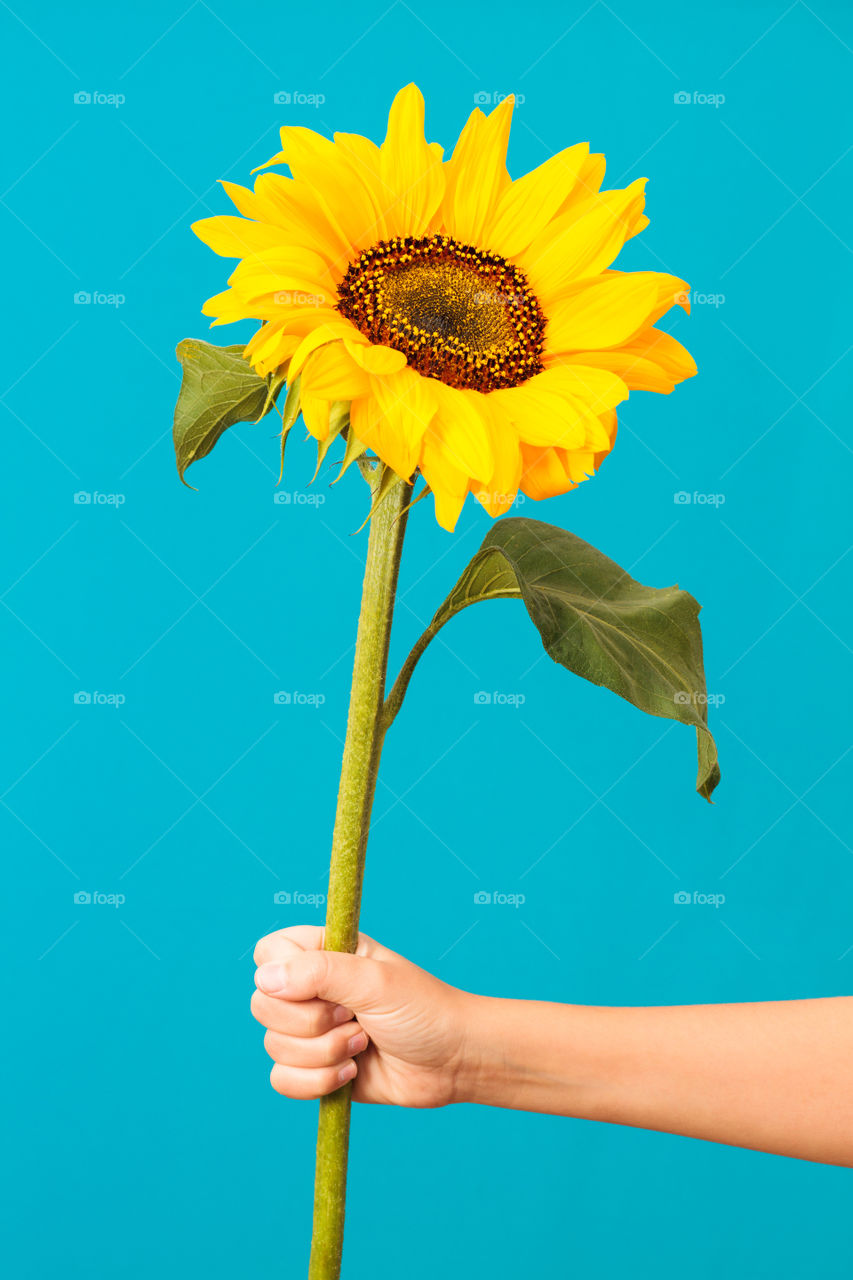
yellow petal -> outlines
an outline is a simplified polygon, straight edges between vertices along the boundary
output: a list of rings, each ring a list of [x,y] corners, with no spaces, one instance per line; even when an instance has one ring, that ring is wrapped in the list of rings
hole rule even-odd
[[[197,221],[191,225],[191,230],[219,256],[239,258],[283,247],[281,230],[266,224],[254,222],[229,215],[221,215]]]
[[[548,226],[520,256],[519,261],[533,288],[545,306],[574,280],[597,275],[615,259],[643,209],[645,179],[640,179],[624,190],[605,192],[577,205]]]
[[[434,496],[436,518],[441,527],[452,533],[454,529],[469,489],[469,478],[465,470],[457,465],[454,457],[446,447],[443,437],[443,428],[435,419],[424,436],[420,465],[420,469]]]
[[[522,444],[523,465],[521,481],[521,487],[525,494],[535,500],[540,500],[559,495],[571,489],[573,484],[556,450],[552,448],[537,448]]]
[[[457,468],[485,484],[489,484],[494,468],[494,457],[484,417],[478,403],[459,390],[448,386],[436,379],[432,379],[437,405],[436,421],[440,424],[441,438],[448,455]]]
[[[257,372],[263,376],[278,369],[292,354],[299,343],[299,339],[285,334],[282,324],[273,322],[263,325],[251,338],[245,349],[245,355]]]
[[[696,374],[696,365],[688,351],[670,335],[651,328],[622,346],[613,350],[579,353],[557,357],[564,364],[575,364],[609,370],[618,375],[630,390],[646,390],[669,395],[677,383]]]
[[[359,340],[346,342],[349,353],[358,365],[367,372],[376,375],[392,375],[405,368],[407,363],[405,355],[393,348],[382,345],[374,345]]]
[[[445,166],[447,186],[443,207],[444,222],[449,233],[462,243],[476,245],[482,243],[483,228],[510,182],[506,167],[506,155],[514,100],[511,94],[487,117],[477,108],[469,117],[450,160]]]
[[[578,181],[580,173],[588,156],[588,144],[582,143],[562,151],[531,172],[511,183],[499,198],[493,212],[486,220],[483,232],[484,242],[488,248],[508,257],[519,254],[547,226]]]
[[[373,243],[389,238],[385,216],[385,209],[389,202],[388,194],[384,186],[382,171],[381,149],[372,141],[356,134],[334,133],[334,144],[346,157],[349,164],[363,184],[371,199],[376,223],[372,229]]]
[[[596,455],[590,450],[561,451],[560,460],[573,484],[576,485],[591,477],[595,473],[596,464],[595,460]]]
[[[617,413],[614,411],[602,415],[602,426],[608,438],[608,444],[607,448],[595,454],[593,461],[594,469],[597,470],[612,449],[616,439],[617,433]]]
[[[228,181],[220,180],[220,185],[243,217],[262,222],[268,222],[263,204],[253,191]]]
[[[488,513],[494,517],[504,514],[516,501],[522,467],[521,451],[518,435],[513,426],[509,415],[493,394],[485,394],[466,390],[465,395],[474,399],[481,413],[486,421],[494,456],[494,469],[487,487],[474,487],[474,495]]]
[[[590,153],[586,158],[579,174],[577,185],[572,189],[558,213],[565,213],[574,205],[599,192],[604,179],[606,168],[606,160],[604,155],[600,153]]]
[[[377,221],[379,214],[369,191],[349,161],[347,150],[309,130],[294,125],[281,129],[282,147],[281,156],[298,183],[308,186],[314,193],[332,227],[338,232],[346,247],[343,257],[343,266],[358,251],[374,243],[377,238]]]
[[[292,360],[290,370],[290,379],[295,378],[302,368],[308,358],[321,346],[342,340],[349,340],[358,333],[346,320],[342,319],[337,321],[320,324],[303,338]]]
[[[658,297],[658,287],[651,277],[653,273],[611,273],[578,285],[574,291],[549,308],[545,337],[545,350],[550,355],[615,347],[626,341],[639,329],[647,324]]]
[[[680,306],[688,315],[690,311],[690,297],[689,284],[676,276],[659,273],[649,272],[633,274],[643,275],[653,283],[656,291],[655,303],[651,312],[648,323],[652,325],[674,306]]]
[[[696,363],[688,350],[670,334],[651,328],[634,337],[624,349],[629,355],[636,355],[657,366],[672,383],[676,384],[696,374],[697,370]]]
[[[381,148],[381,171],[384,219],[389,236],[423,235],[441,202],[444,192],[444,176],[440,155],[426,143],[424,135],[424,99],[418,87],[411,83],[397,94],[390,110],[387,133]]]
[[[306,361],[302,376],[303,393],[327,400],[352,400],[369,392],[369,377],[352,359],[343,342],[334,342],[318,348]]]
[[[311,188],[281,174],[264,174],[256,179],[254,193],[263,221],[283,228],[282,242],[311,248],[322,256],[327,263],[338,262],[343,248],[339,233],[332,230],[316,195]]]
[[[492,393],[493,397],[511,417],[514,428],[524,443],[544,447],[550,446],[577,447],[585,443],[585,435],[582,414],[573,400],[539,385],[533,385],[539,380],[535,378],[520,386],[509,390]]]
[[[312,436],[318,440],[324,440],[328,436],[332,401],[315,397],[304,393],[300,394],[300,410],[306,427]]]
[[[536,376],[528,385],[538,384],[551,391],[575,397],[596,415],[609,410],[628,398],[628,386],[618,374],[607,367],[596,367],[594,360],[589,366],[577,361],[557,365]]]
[[[408,480],[418,463],[424,435],[435,413],[436,403],[430,379],[423,378],[412,370],[406,369],[387,378],[371,378],[369,395],[353,403],[351,415],[355,436],[370,448],[401,477]]]

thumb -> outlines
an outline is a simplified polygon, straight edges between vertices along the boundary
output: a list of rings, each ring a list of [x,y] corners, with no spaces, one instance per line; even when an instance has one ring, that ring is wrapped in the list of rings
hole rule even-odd
[[[318,998],[342,1005],[355,1011],[372,1011],[381,1000],[386,991],[388,967],[371,958],[334,951],[315,951],[311,952],[295,952],[279,962],[262,964],[255,973],[256,986],[266,994],[283,1000],[302,1001]]]

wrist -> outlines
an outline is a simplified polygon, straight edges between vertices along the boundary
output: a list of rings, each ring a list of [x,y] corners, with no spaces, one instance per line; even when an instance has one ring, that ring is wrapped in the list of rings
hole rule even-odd
[[[453,1101],[601,1119],[616,1083],[617,1065],[613,1060],[611,1019],[615,1010],[486,997],[466,994],[462,1010],[464,1031],[462,1049],[454,1083]]]

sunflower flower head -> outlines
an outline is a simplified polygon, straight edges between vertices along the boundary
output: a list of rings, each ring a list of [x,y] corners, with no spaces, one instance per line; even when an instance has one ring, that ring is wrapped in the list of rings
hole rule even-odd
[[[345,420],[348,456],[369,450],[406,480],[419,472],[433,493],[438,523],[451,531],[470,491],[494,517],[509,509],[520,490],[535,500],[566,492],[593,474],[616,440],[616,407],[638,388],[666,393],[697,370],[687,350],[654,325],[674,304],[689,309],[688,284],[669,274],[610,270],[623,244],[646,227],[643,178],[624,189],[602,190],[604,158],[578,143],[513,182],[505,162],[514,100],[507,98],[489,115],[473,110],[448,161],[439,145],[425,141],[423,96],[413,84],[396,94],[382,146],[354,134],[336,134],[331,141],[301,126],[281,128],[281,151],[264,166],[286,164],[291,176],[262,172],[251,189],[223,183],[240,215],[204,218],[192,230],[217,253],[240,260],[224,291],[204,304],[215,325],[249,318],[261,322],[245,351],[257,373],[300,377],[301,416],[323,451]],[[333,407],[349,403],[348,418]]]

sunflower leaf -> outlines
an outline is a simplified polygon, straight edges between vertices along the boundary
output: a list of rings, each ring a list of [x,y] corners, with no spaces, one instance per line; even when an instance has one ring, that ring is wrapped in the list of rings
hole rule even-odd
[[[174,417],[173,435],[177,467],[181,481],[186,484],[185,472],[192,463],[210,453],[225,430],[239,422],[257,421],[271,409],[284,381],[281,372],[261,378],[245,359],[242,346],[217,347],[202,340],[185,339],[178,345],[176,353],[183,369],[183,377]]]
[[[530,519],[513,517],[498,521],[410,654],[386,702],[385,719],[389,724],[398,711],[417,661],[436,632],[461,609],[485,599],[521,598],[551,659],[594,684],[604,686],[647,713],[692,725],[697,730],[698,762],[697,792],[708,801],[720,778],[716,747],[707,725],[707,703],[698,602],[679,587],[659,589],[644,586],[592,546],[561,528]]]

